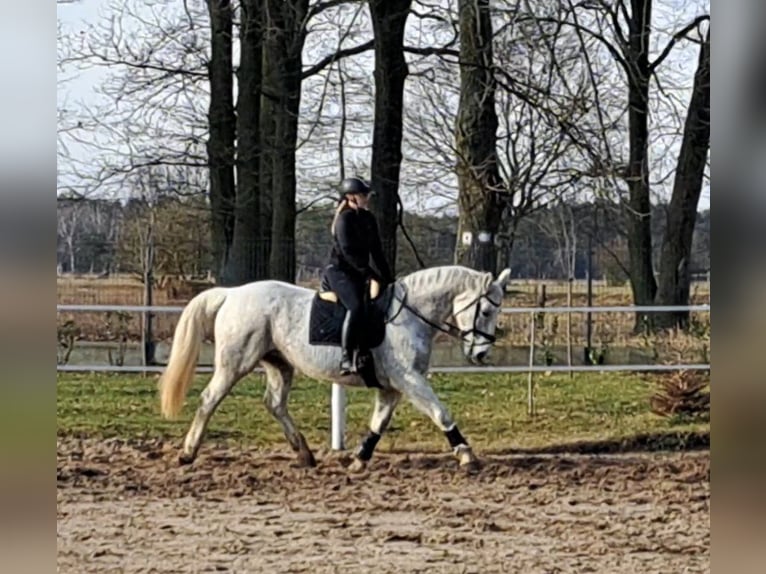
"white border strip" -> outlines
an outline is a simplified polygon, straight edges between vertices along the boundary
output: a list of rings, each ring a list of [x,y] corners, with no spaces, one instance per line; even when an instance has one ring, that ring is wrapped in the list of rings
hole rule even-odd
[[[500,312],[509,314],[547,312],[564,313],[572,312],[576,313],[627,312],[633,313],[646,312],[679,312],[683,311],[698,312],[710,312],[710,304],[674,306],[599,306],[589,307],[585,306],[575,307],[503,307]],[[158,306],[124,305],[57,304],[57,312],[107,312],[111,311],[136,312],[158,312],[179,313],[185,308],[181,306]]]
[[[698,370],[710,370],[711,364],[647,364],[643,365],[575,365],[569,366],[565,365],[505,366],[470,366],[434,367],[429,369],[429,373],[462,373],[491,374],[543,372],[615,372]],[[57,365],[57,372],[105,372],[126,373],[163,372],[166,367],[161,365],[143,366],[139,365],[131,366],[101,365]],[[213,367],[203,367],[196,368],[196,373],[206,373],[213,372]],[[258,373],[264,372],[262,368],[257,368],[252,371]]]

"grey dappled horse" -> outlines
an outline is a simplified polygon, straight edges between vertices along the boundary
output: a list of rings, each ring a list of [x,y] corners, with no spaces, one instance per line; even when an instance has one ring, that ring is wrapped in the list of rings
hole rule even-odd
[[[365,385],[359,375],[340,376],[340,348],[309,345],[309,311],[317,291],[278,281],[266,280],[231,288],[215,287],[198,294],[185,307],[177,324],[167,367],[160,380],[161,413],[168,419],[179,413],[192,380],[204,335],[212,335],[215,342],[214,374],[201,395],[201,402],[187,435],[179,461],[188,464],[195,459],[206,427],[212,414],[237,381],[260,365],[266,373],[265,406],[282,426],[286,437],[301,463],[313,466],[316,460],[288,411],[287,402],[295,370],[312,378],[347,385]],[[475,468],[477,459],[446,408],[438,399],[426,377],[434,337],[440,330],[462,339],[465,356],[473,362],[481,362],[487,355],[495,339],[494,334],[510,270],[506,268],[495,280],[491,274],[459,266],[442,266],[417,271],[398,279],[393,286],[394,294],[386,314],[385,340],[371,351],[377,378],[382,388],[378,388],[369,433],[354,456],[350,470],[363,470],[403,394],[444,432],[461,466]]]

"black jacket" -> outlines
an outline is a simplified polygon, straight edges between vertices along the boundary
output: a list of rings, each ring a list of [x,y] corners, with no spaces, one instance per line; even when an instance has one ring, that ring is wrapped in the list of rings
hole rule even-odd
[[[375,217],[370,211],[363,209],[346,209],[341,212],[336,221],[334,243],[329,262],[358,280],[365,280],[371,277],[385,285],[392,283],[394,279],[383,253],[378,227]],[[374,264],[375,270],[370,265],[370,258]]]

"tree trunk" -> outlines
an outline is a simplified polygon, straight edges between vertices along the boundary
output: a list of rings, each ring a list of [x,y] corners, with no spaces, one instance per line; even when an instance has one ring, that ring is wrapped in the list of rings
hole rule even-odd
[[[210,101],[208,113],[209,135],[207,146],[209,173],[209,192],[211,211],[211,230],[212,236],[213,270],[217,282],[225,282],[224,271],[233,237],[234,225],[235,186],[234,173],[235,118],[233,104],[232,50],[232,12],[229,0],[208,0],[207,4],[211,25],[211,57],[208,67],[208,74],[210,86]]]
[[[495,237],[501,223],[501,208],[498,201],[498,192],[502,185],[497,164],[496,147],[496,135],[498,120],[495,109],[495,82],[492,72],[493,59],[492,32],[488,0],[459,0],[460,38],[460,96],[456,127],[457,171],[459,190],[458,202],[459,210],[458,239],[455,258],[457,263],[478,269],[494,272],[496,266]],[[470,232],[471,238],[469,245],[464,245],[463,238],[466,232]]]
[[[627,221],[630,279],[635,305],[649,305],[653,303],[656,291],[652,259],[651,214],[648,149],[649,134],[648,127],[650,64],[649,57],[652,1],[648,0],[631,0],[632,11],[629,23],[629,45],[626,55],[630,71],[627,75],[629,112],[629,161],[627,173],[627,182],[629,190]],[[637,313],[635,329],[640,329],[651,320],[649,314]]]
[[[687,114],[671,200],[668,211],[667,225],[661,251],[657,305],[688,305],[690,290],[690,265],[692,244],[698,204],[702,189],[705,166],[710,143],[710,28],[700,50],[699,60]],[[658,313],[655,319],[655,325],[662,328],[684,327],[688,324],[689,312]]]
[[[76,257],[75,252],[74,241],[73,236],[67,239],[67,243],[69,254],[70,273],[74,274],[76,271]]]
[[[403,48],[405,26],[412,0],[369,0],[375,43],[375,109],[371,167],[371,186],[377,193],[375,210],[385,255],[391,270],[395,273],[397,246],[396,242],[399,177],[402,158],[401,144],[403,131],[402,116],[405,80],[408,74]]]
[[[263,247],[270,245],[270,237],[264,235],[268,228],[264,228],[262,218],[261,191],[259,179],[260,144],[261,70],[262,61],[261,30],[260,26],[263,0],[241,0],[242,20],[240,36],[240,62],[238,74],[237,127],[237,171],[236,218],[233,241],[225,275],[227,284],[237,285],[268,277],[269,250],[263,251]]]
[[[262,67],[262,91],[260,104],[259,137],[259,188],[260,192],[258,233],[257,237],[262,239],[257,246],[259,255],[258,259],[267,262],[265,266],[269,267],[272,244],[272,203],[274,163],[274,150],[276,135],[276,103],[272,97],[266,95],[267,85],[267,76],[270,72],[271,63],[266,60],[267,48],[264,32],[262,36],[262,48],[263,52]],[[272,271],[268,268],[268,277]]]
[[[263,36],[263,92],[262,109],[265,113],[267,123],[263,132],[266,144],[262,150],[264,161],[265,177],[268,187],[263,187],[262,192],[270,191],[272,214],[271,225],[270,274],[272,278],[290,282],[295,280],[296,263],[295,250],[295,200],[296,190],[295,155],[298,133],[298,116],[300,108],[302,62],[302,50],[305,37],[305,21],[308,9],[308,0],[265,0],[265,28]]]

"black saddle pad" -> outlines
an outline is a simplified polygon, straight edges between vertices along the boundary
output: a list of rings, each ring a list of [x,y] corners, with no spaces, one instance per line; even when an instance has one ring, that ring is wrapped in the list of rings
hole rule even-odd
[[[341,346],[342,334],[342,327],[346,314],[346,309],[341,303],[322,300],[317,293],[313,298],[310,311],[309,344],[314,345]],[[385,335],[385,315],[393,294],[393,286],[389,286],[376,299],[366,305],[364,323],[364,328],[360,329],[361,344],[368,349],[372,349],[378,346],[383,342]]]

